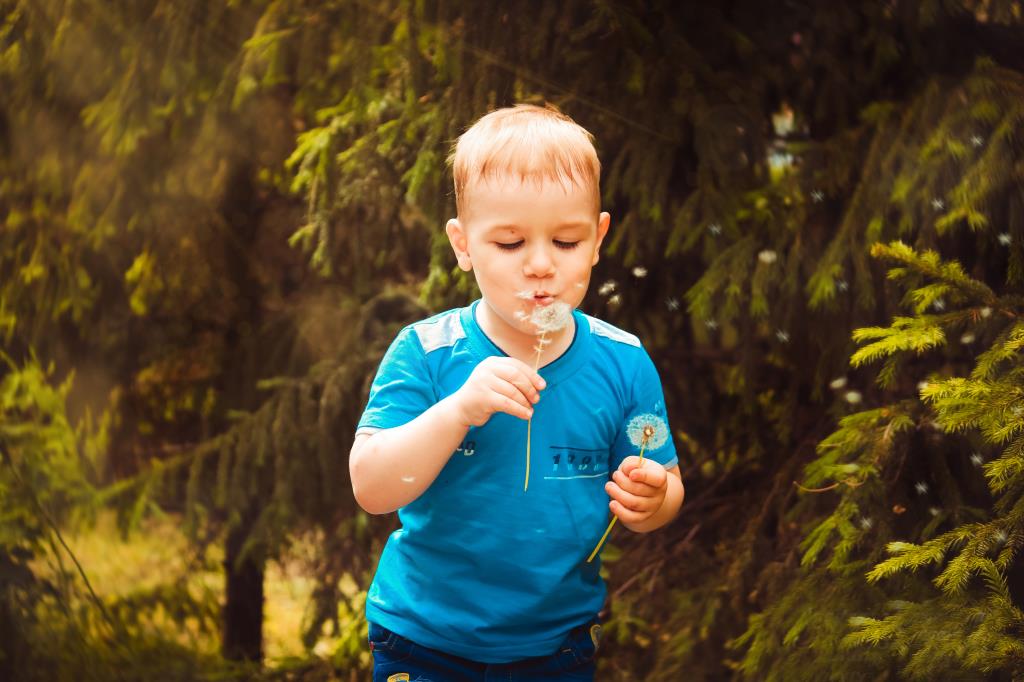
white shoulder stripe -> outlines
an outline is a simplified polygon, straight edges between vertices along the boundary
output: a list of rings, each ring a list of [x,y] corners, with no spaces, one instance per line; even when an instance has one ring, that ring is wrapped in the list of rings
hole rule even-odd
[[[465,333],[462,327],[458,310],[453,310],[435,319],[414,324],[413,328],[423,349],[426,354],[438,349],[454,345],[460,339],[465,338]]]
[[[618,342],[637,347],[641,347],[642,345],[638,337],[632,334],[618,328],[602,320],[586,315],[591,328],[592,333]]]

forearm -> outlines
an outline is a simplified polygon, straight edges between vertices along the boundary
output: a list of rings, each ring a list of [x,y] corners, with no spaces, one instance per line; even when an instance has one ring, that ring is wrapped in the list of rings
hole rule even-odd
[[[661,506],[652,516],[639,523],[622,523],[629,529],[638,533],[646,533],[657,529],[670,522],[678,513],[684,498],[684,487],[679,475],[669,474],[667,480],[667,490]]]
[[[442,400],[405,425],[377,432],[353,448],[350,458],[350,471],[354,494],[361,507],[371,514],[381,514],[393,511],[418,498],[435,479],[466,435],[468,427],[461,418],[453,400],[449,397]]]

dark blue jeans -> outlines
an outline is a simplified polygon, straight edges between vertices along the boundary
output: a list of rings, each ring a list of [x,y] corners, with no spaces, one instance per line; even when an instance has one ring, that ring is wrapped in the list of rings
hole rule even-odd
[[[476,662],[422,646],[374,623],[369,623],[369,640],[374,659],[373,682],[523,682],[541,680],[568,680],[592,682],[594,678],[595,662],[601,627],[596,619],[571,630],[554,654],[509,663],[491,664]]]

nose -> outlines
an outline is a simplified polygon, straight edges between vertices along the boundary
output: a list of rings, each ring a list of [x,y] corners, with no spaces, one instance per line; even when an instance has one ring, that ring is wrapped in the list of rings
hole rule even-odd
[[[524,274],[529,277],[538,277],[543,278],[554,274],[555,270],[555,263],[552,252],[543,245],[536,245],[528,251],[524,266]]]

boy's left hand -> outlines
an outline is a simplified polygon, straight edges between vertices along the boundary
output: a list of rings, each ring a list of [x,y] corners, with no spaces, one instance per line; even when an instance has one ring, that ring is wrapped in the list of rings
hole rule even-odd
[[[645,521],[660,509],[665,499],[668,486],[668,473],[662,464],[645,458],[641,464],[638,456],[629,456],[623,461],[618,470],[613,473],[612,480],[606,483],[605,490],[612,499],[610,503],[611,512],[624,524],[636,524]]]

